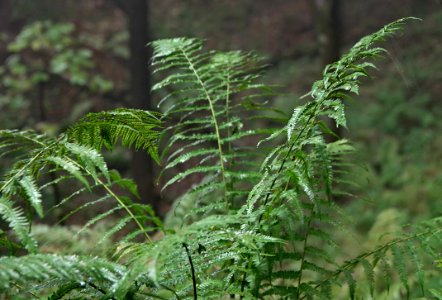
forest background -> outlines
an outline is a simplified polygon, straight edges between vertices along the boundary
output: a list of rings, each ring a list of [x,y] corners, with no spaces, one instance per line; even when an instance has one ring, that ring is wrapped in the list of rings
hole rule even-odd
[[[386,44],[389,54],[379,65],[380,72],[372,72],[375,80],[364,83],[357,101],[348,104],[348,126],[352,131],[340,130],[339,135],[352,140],[357,150],[354,160],[359,163],[352,179],[357,185],[351,195],[341,199],[346,211],[354,216],[352,233],[367,244],[388,232],[394,232],[406,224],[441,215],[442,173],[442,116],[441,97],[442,15],[441,2],[436,0],[347,1],[227,0],[210,1],[198,0],[164,0],[160,1],[128,0],[61,1],[39,0],[0,0],[0,128],[32,129],[55,135],[87,112],[122,107],[130,107],[157,110],[157,104],[161,96],[150,93],[152,79],[148,69],[151,50],[146,45],[155,39],[182,36],[204,38],[209,49],[230,50],[252,50],[265,57],[267,62],[265,82],[279,85],[280,94],[269,99],[274,107],[287,112],[292,111],[297,99],[308,91],[311,83],[319,77],[324,66],[334,61],[362,36],[393,20],[406,16],[415,16],[423,20],[408,27],[405,35]],[[194,181],[201,180],[196,174],[161,193],[161,182],[157,184],[159,169],[144,153],[119,149],[105,156],[110,166],[137,181],[142,201],[152,205],[161,217],[167,216],[176,197]],[[62,225],[75,225],[83,223],[98,212],[86,211],[62,221]],[[359,239],[348,239],[343,235],[343,240],[357,253]],[[66,191],[55,189],[50,200],[56,204]],[[45,242],[49,250],[66,246]],[[49,223],[60,221],[55,213]],[[0,174],[7,162],[0,161]],[[365,201],[352,201],[354,197]]]

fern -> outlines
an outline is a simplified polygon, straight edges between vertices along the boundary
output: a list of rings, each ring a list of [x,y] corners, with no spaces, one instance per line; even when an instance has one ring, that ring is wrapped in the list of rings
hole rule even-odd
[[[18,258],[14,257],[6,257],[0,258],[1,265],[0,270],[0,291],[4,291],[14,286],[19,287],[23,285],[30,286],[34,283],[51,282],[61,286],[65,284],[76,282],[80,284],[74,287],[81,289],[88,289],[94,292],[105,293],[103,288],[96,289],[97,286],[112,286],[126,271],[125,267],[94,257],[63,256],[43,254],[34,254]],[[65,290],[66,295],[70,290]]]
[[[271,88],[255,82],[259,75],[260,63],[255,55],[239,52],[221,53],[203,50],[202,41],[197,39],[176,38],[156,41],[152,43],[153,49],[153,65],[155,73],[175,70],[152,87],[154,91],[167,88],[174,90],[159,103],[164,109],[165,118],[179,120],[165,129],[163,137],[171,133],[171,138],[166,144],[162,156],[168,156],[164,170],[172,169],[178,165],[187,164],[197,161],[196,165],[170,178],[163,187],[164,189],[194,174],[210,177],[211,185],[201,184],[198,189],[202,199],[205,193],[212,192],[215,185],[221,191],[228,207],[234,203],[238,194],[247,190],[235,184],[240,181],[244,184],[248,178],[253,183],[257,177],[241,158],[247,149],[238,145],[239,141],[244,138],[268,132],[267,130],[246,129],[240,117],[246,113],[239,104],[262,90]]]
[[[31,132],[0,130],[0,156],[15,160],[1,184],[0,213],[29,252],[38,252],[38,246],[32,234],[32,218],[24,213],[32,209],[40,218],[46,216],[44,196],[52,186],[68,181],[77,183],[74,192],[64,196],[58,207],[75,200],[77,195],[88,192],[99,195],[69,212],[65,218],[94,205],[113,200],[114,206],[89,219],[78,233],[123,210],[127,214],[114,220],[102,236],[103,242],[128,227],[128,234],[117,241],[112,259],[42,254],[0,258],[0,290],[12,294],[12,290],[34,296],[49,295],[49,299],[73,298],[110,299],[282,299],[333,299],[337,286],[347,285],[350,299],[376,297],[381,276],[392,281],[395,275],[409,296],[412,292],[410,272],[415,273],[421,294],[426,292],[423,253],[427,253],[435,260],[440,259],[442,220],[438,218],[427,221],[395,238],[342,263],[337,262],[334,253],[341,251],[332,230],[345,231],[346,214],[334,201],[337,192],[336,185],[346,186],[340,174],[346,172],[346,156],[354,150],[347,139],[327,144],[325,135],[332,133],[322,120],[324,116],[335,120],[338,126],[346,126],[344,99],[359,92],[360,78],[369,76],[368,70],[375,67],[371,61],[386,51],[374,44],[395,34],[410,19],[401,19],[362,39],[338,61],[325,68],[322,79],[314,83],[305,103],[296,107],[284,128],[255,130],[247,126],[250,118],[281,119],[279,111],[277,117],[261,113],[266,109],[260,100],[273,95],[272,88],[258,82],[263,66],[256,55],[247,53],[204,51],[202,40],[183,38],[160,40],[152,43],[154,71],[161,79],[152,89],[160,93],[167,89],[167,94],[160,103],[163,114],[127,109],[89,114],[71,127],[66,134],[53,138]],[[127,194],[137,195],[135,184],[109,169],[99,151],[104,147],[111,149],[119,141],[125,146],[146,150],[156,160],[166,161],[162,176],[167,178],[162,189],[169,189],[194,174],[200,174],[200,181],[191,187],[176,200],[165,227],[149,206],[131,201]],[[258,142],[258,149],[246,145],[246,139]],[[158,240],[152,242],[149,233],[160,231]],[[181,172],[174,171],[181,166],[191,166]],[[139,242],[139,235],[144,235],[148,242]],[[126,194],[116,193],[116,187],[125,190]],[[159,143],[163,149],[157,154]]]
[[[31,205],[40,218],[44,217],[42,201],[42,193],[46,193],[52,187],[74,178],[85,187],[61,199],[60,205],[70,201],[82,191],[89,191],[101,189],[118,203],[114,211],[123,210],[128,214],[131,220],[142,230],[145,237],[150,239],[145,230],[145,223],[155,219],[152,209],[147,211],[139,205],[132,204],[128,197],[117,195],[112,189],[113,184],[128,189],[133,193],[137,193],[133,183],[123,179],[115,172],[110,172],[101,154],[94,149],[78,143],[88,144],[92,142],[88,138],[93,137],[96,147],[109,137],[106,133],[107,126],[119,126],[100,123],[91,126],[87,121],[95,117],[99,118],[106,114],[91,115],[86,119],[81,121],[77,127],[73,127],[68,136],[62,135],[56,139],[29,131],[24,132],[9,130],[0,131],[0,140],[7,156],[14,154],[15,162],[10,170],[5,174],[4,179],[0,186],[1,196],[1,214],[9,223],[27,249],[32,252],[36,252],[36,244],[30,232],[30,221],[25,217],[22,209],[14,206],[14,202],[18,196]],[[117,143],[118,137],[123,136],[123,142],[127,145],[134,143],[138,146],[145,148],[155,156],[155,136],[146,138],[153,129],[150,125],[145,125],[143,133],[138,136],[125,134],[125,127],[134,120],[129,120],[118,127],[122,127],[113,133],[111,139],[105,143]],[[155,120],[156,127],[160,122],[151,114],[138,113],[146,119],[150,117]],[[59,174],[60,170],[67,174],[52,180],[50,174]],[[89,128],[93,134],[89,135],[77,128]],[[110,214],[100,214],[90,225]],[[121,223],[118,229],[112,227],[112,232],[116,233],[123,228]],[[121,110],[117,110],[114,115],[124,115]],[[135,114],[132,110],[128,110],[127,115]],[[79,136],[79,141],[73,140]],[[112,115],[113,111],[107,114]]]
[[[111,149],[120,139],[123,145],[129,147],[133,146],[137,149],[145,150],[158,162],[158,156],[157,143],[159,131],[161,125],[160,114],[154,112],[132,109],[117,109],[112,111],[93,113],[88,114],[73,125],[68,131],[68,135],[71,139],[94,148],[100,150],[104,147]]]

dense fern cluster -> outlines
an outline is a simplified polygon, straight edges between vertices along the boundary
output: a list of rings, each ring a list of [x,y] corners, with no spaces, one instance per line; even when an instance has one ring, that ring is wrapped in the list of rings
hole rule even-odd
[[[372,299],[390,277],[398,276],[408,295],[412,293],[407,273],[412,270],[422,294],[427,295],[422,256],[424,252],[435,260],[440,257],[442,218],[429,220],[407,232],[342,263],[337,261],[334,253],[341,251],[332,231],[345,231],[345,215],[333,199],[340,193],[336,188],[347,165],[345,155],[354,150],[346,139],[327,144],[325,136],[332,133],[323,120],[324,116],[334,119],[338,126],[346,126],[344,101],[352,93],[358,94],[360,81],[374,65],[369,61],[386,51],[374,44],[398,32],[408,19],[401,19],[364,38],[337,62],[326,67],[322,79],[314,83],[305,104],[296,107],[285,126],[277,130],[249,128],[249,118],[271,118],[276,116],[262,114],[263,99],[273,94],[272,88],[258,82],[263,68],[257,56],[250,53],[205,51],[201,40],[184,38],[161,40],[152,43],[154,72],[162,79],[152,89],[165,95],[160,103],[161,113],[125,109],[89,114],[71,127],[66,134],[54,138],[28,131],[0,130],[1,155],[14,161],[1,183],[0,212],[29,254],[20,257],[6,256],[0,258],[0,290],[10,296],[16,294],[17,299],[46,296],[50,299],[292,299],[334,299],[339,286],[347,285],[350,299]],[[64,197],[57,207],[76,200],[78,194],[88,192],[98,196],[68,213],[66,217],[92,205],[113,201],[114,207],[88,221],[84,229],[122,210],[102,239],[115,236],[115,248],[110,257],[67,256],[38,253],[38,245],[32,235],[32,210],[41,218],[46,215],[45,192],[65,181],[77,183],[77,189]],[[136,188],[132,181],[120,177],[117,172],[109,170],[99,151],[104,147],[111,149],[119,140],[124,145],[146,150],[155,160],[164,162],[165,189],[195,174],[201,179],[178,198],[164,225],[149,207],[132,201],[129,195],[136,195]],[[4,233],[3,244],[14,244],[13,237]],[[156,231],[159,237],[152,241],[149,233]],[[176,173],[176,166],[186,166],[184,171]],[[256,147],[247,142],[261,140]],[[128,233],[121,237],[123,228]]]

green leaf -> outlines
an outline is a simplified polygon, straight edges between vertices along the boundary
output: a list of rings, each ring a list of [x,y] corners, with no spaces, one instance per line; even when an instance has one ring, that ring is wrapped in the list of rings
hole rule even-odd
[[[14,230],[21,242],[29,252],[37,252],[37,243],[29,231],[30,224],[26,217],[24,216],[24,212],[19,208],[14,208],[12,203],[9,199],[4,196],[0,197],[0,215],[8,222],[10,227]]]
[[[26,195],[27,201],[29,201],[36,211],[40,217],[43,217],[42,198],[41,200],[42,196],[41,193],[34,180],[34,178],[29,175],[24,175],[19,181],[20,186],[22,187]]]

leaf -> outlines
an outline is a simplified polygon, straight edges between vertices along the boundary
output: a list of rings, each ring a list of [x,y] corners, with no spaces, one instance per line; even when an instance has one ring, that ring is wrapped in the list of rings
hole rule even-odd
[[[20,186],[22,187],[27,197],[27,199],[31,204],[34,208],[40,217],[43,217],[43,210],[42,205],[41,194],[33,178],[29,175],[24,175],[19,181]]]
[[[137,149],[141,149],[146,150],[157,163],[159,163],[158,150],[158,143],[159,133],[161,129],[161,122],[159,113],[135,109],[120,108],[114,110],[88,114],[70,127],[67,133],[70,139],[99,150],[104,146],[110,148],[114,145],[121,139],[122,145],[128,147],[134,146]]]
[[[366,259],[361,260],[362,267],[363,265],[365,275],[366,275],[369,288],[371,297],[373,297],[374,293],[374,272],[373,267]]]
[[[14,230],[21,242],[25,247],[28,251],[33,253],[37,252],[37,243],[29,231],[30,225],[22,210],[19,208],[14,208],[12,203],[9,199],[4,196],[0,197],[0,215],[8,222],[10,227]]]
[[[46,158],[46,160],[53,163],[57,166],[65,170],[70,174],[72,175],[84,185],[85,187],[90,188],[89,182],[87,180],[81,173],[80,168],[72,162],[61,157],[55,156],[50,156]]]
[[[393,245],[392,249],[394,264],[395,268],[399,274],[400,280],[402,284],[403,284],[407,291],[407,298],[409,297],[410,293],[407,276],[406,269],[404,253],[403,249],[399,246],[397,245]]]
[[[292,135],[295,129],[298,124],[299,120],[303,113],[305,108],[304,106],[300,106],[295,108],[291,117],[287,125],[287,140],[290,141],[292,137]]]
[[[346,280],[349,287],[349,289],[350,299],[354,300],[355,299],[356,283],[356,282],[352,275],[350,271],[346,270],[345,272],[344,270],[344,275]]]

